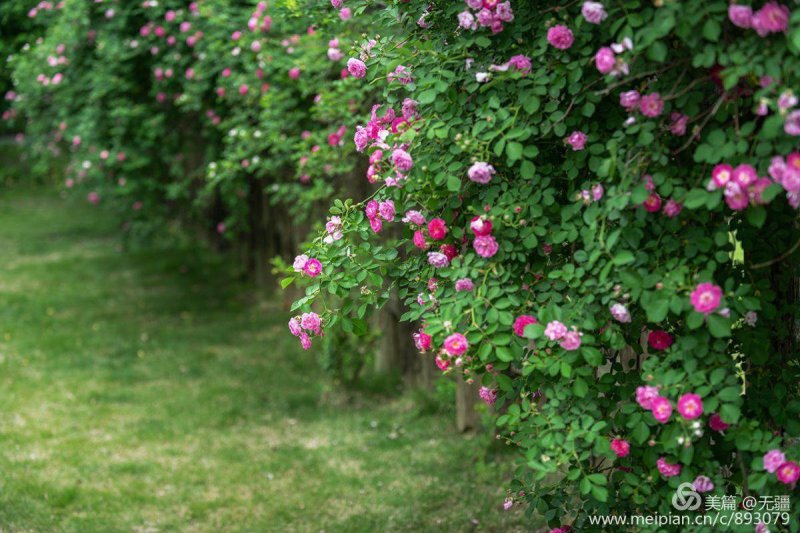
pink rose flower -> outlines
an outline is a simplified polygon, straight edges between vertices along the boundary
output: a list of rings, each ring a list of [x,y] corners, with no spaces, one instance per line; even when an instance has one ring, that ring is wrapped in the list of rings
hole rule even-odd
[[[614,52],[610,47],[602,47],[597,52],[595,56],[595,65],[599,72],[603,74],[608,74],[613,70],[616,64],[616,60]]]
[[[663,208],[663,212],[668,218],[673,218],[679,215],[683,208],[682,204],[673,199],[669,199],[666,203]]]
[[[698,285],[691,294],[690,299],[692,305],[697,312],[707,315],[713,312],[719,307],[722,296],[722,290],[719,286],[706,282]]]
[[[581,12],[584,18],[591,24],[599,24],[606,19],[608,15],[604,7],[601,3],[592,1],[585,1],[582,6]]]
[[[310,258],[305,264],[303,270],[308,276],[314,278],[321,274],[322,270],[322,265],[320,261],[314,258]]]
[[[473,242],[473,247],[478,255],[485,258],[493,257],[498,252],[499,246],[494,237],[490,235],[486,235],[484,236],[476,236]]]
[[[710,416],[708,426],[713,430],[721,433],[726,430],[731,426],[724,422],[721,418],[720,413],[714,413]]]
[[[753,15],[752,8],[748,6],[736,4],[731,4],[728,9],[728,16],[730,21],[737,27],[745,29],[752,27],[752,19]]]
[[[763,456],[763,460],[764,468],[767,472],[774,473],[780,466],[786,462],[786,458],[784,454],[778,449],[774,449],[769,451]]]
[[[656,350],[661,351],[668,349],[673,343],[673,339],[671,335],[665,331],[661,330],[652,330],[648,335],[648,343],[652,348]]]
[[[662,396],[657,396],[652,402],[652,406],[651,410],[654,417],[659,423],[666,423],[670,418],[673,409],[670,401],[666,398]]]
[[[538,320],[534,316],[530,315],[519,315],[515,320],[513,324],[512,328],[515,334],[520,337],[524,337],[524,331],[526,326],[530,324],[537,324]]]
[[[414,233],[412,240],[413,244],[418,248],[424,250],[428,248],[429,246],[422,231],[417,229]]]
[[[485,184],[489,183],[496,172],[493,166],[485,162],[476,162],[468,169],[468,176],[471,181],[481,184]]]
[[[558,340],[564,337],[568,331],[566,326],[562,322],[558,321],[552,321],[547,324],[545,329],[544,334],[549,340],[554,341]]]
[[[429,238],[436,240],[440,240],[444,239],[447,233],[447,227],[445,221],[440,218],[434,218],[429,221],[427,226]]]
[[[750,197],[746,188],[733,181],[727,183],[723,194],[725,201],[729,208],[735,211],[740,211],[746,209],[750,202]]]
[[[563,25],[557,25],[550,28],[547,33],[547,39],[550,44],[556,48],[563,50],[569,49],[572,45],[574,41],[574,37],[572,31],[567,27]]]
[[[692,393],[688,393],[682,395],[679,399],[677,405],[678,411],[683,418],[688,420],[692,420],[697,418],[703,414],[703,405],[701,397],[699,395]]]
[[[403,172],[409,171],[413,166],[413,160],[409,153],[401,148],[396,148],[392,153],[392,160],[393,164],[397,167],[397,169]]]
[[[712,171],[712,176],[709,188],[712,190],[724,187],[730,180],[733,172],[731,165],[725,164],[717,164]]]
[[[662,203],[661,197],[656,193],[651,193],[645,200],[642,204],[647,211],[653,213],[657,212],[660,210]]]
[[[638,91],[632,90],[620,94],[620,105],[629,111],[636,108],[639,104],[640,98],[640,94]]]
[[[320,318],[317,314],[312,312],[302,314],[300,321],[302,328],[317,335],[321,334],[321,322]]]
[[[587,138],[586,134],[580,131],[573,131],[567,139],[568,144],[571,146],[573,151],[579,151],[584,149],[586,142]]]
[[[655,399],[659,397],[659,391],[657,387],[651,386],[641,386],[636,388],[636,402],[644,409],[651,410]]]
[[[428,252],[428,263],[433,266],[437,268],[443,268],[449,266],[449,261],[448,257],[444,254],[440,252]]]
[[[696,477],[692,484],[695,490],[699,493],[703,493],[712,491],[715,487],[714,483],[706,476],[701,475]]]
[[[754,14],[751,20],[753,29],[762,37],[772,33],[785,32],[787,29],[790,12],[788,8],[774,1],[768,2]]]
[[[468,278],[458,279],[455,283],[455,288],[456,292],[468,292],[474,290],[474,285],[472,280]]]
[[[628,456],[630,452],[630,446],[629,442],[623,439],[614,438],[611,442],[610,446],[613,452],[620,458]]]
[[[488,388],[483,385],[479,390],[479,395],[482,400],[488,405],[492,405],[496,402],[497,396],[497,390]]]
[[[610,308],[610,313],[614,319],[621,323],[631,323],[631,316],[626,306],[620,303],[614,303]]]
[[[664,105],[659,93],[655,92],[641,97],[639,104],[640,113],[648,117],[657,117],[662,113]]]
[[[581,335],[578,331],[568,331],[562,338],[559,343],[561,347],[565,350],[570,351],[574,351],[580,347],[582,342]]]
[[[445,339],[443,346],[445,352],[451,356],[456,357],[462,355],[467,351],[469,344],[465,336],[459,333],[453,333]]]
[[[682,468],[680,464],[673,464],[667,463],[664,457],[662,457],[657,460],[657,467],[660,473],[665,477],[672,477],[680,475]]]
[[[364,78],[366,74],[367,68],[364,62],[359,59],[355,58],[350,58],[347,62],[347,69],[350,74],[351,75],[356,78]]]
[[[430,349],[432,344],[432,340],[431,336],[427,334],[421,329],[417,332],[412,334],[413,339],[417,350],[421,352],[425,352]]]
[[[800,477],[800,467],[795,462],[790,461],[781,465],[777,470],[776,475],[778,480],[783,484],[794,486]]]
[[[380,203],[378,209],[380,216],[385,220],[389,222],[393,221],[395,217],[395,208],[393,200],[387,200]]]
[[[474,235],[481,236],[490,235],[492,231],[493,226],[491,221],[483,217],[475,216],[470,223],[470,229]]]

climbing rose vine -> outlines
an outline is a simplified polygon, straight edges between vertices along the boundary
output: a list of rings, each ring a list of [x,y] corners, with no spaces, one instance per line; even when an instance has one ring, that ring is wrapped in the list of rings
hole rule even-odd
[[[323,330],[341,326],[349,331],[366,320],[369,306],[380,306],[396,293],[408,308],[402,319],[419,324],[411,342],[446,374],[462,374],[495,414],[499,434],[523,459],[503,507],[524,501],[554,527],[588,529],[589,514],[669,511],[675,488],[686,481],[705,496],[795,494],[800,456],[798,285],[800,178],[800,111],[796,94],[800,69],[800,10],[774,1],[749,5],[721,1],[571,2],[410,1],[390,3],[380,13],[360,12],[361,2],[346,2],[378,29],[354,45],[365,53],[347,62],[350,75],[381,89],[353,136],[373,191],[367,199],[337,200],[331,208],[341,239],[315,238],[306,253],[320,259],[323,271],[309,283],[295,310],[317,309]],[[393,82],[398,65],[411,74],[404,85]],[[289,328],[300,337],[308,331],[294,321]],[[764,531],[767,525],[754,523],[738,529]]]

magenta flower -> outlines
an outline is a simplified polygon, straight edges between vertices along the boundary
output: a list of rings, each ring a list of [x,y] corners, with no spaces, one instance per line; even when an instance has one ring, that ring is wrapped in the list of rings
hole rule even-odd
[[[731,4],[728,9],[728,16],[730,21],[737,27],[745,29],[752,27],[752,19],[753,15],[752,8],[748,6],[736,4]]]
[[[610,446],[613,452],[620,458],[628,456],[630,452],[630,446],[629,442],[623,439],[614,438],[611,442]]]
[[[573,351],[579,348],[582,341],[580,332],[572,330],[574,331],[568,331],[562,338],[559,343],[561,347],[565,350],[569,351]]]
[[[682,468],[680,464],[673,464],[667,463],[664,457],[662,457],[657,460],[657,467],[660,473],[665,477],[672,477],[680,475]]]
[[[550,44],[556,48],[563,50],[569,49],[572,45],[574,41],[574,37],[572,31],[567,27],[563,25],[557,25],[550,28],[547,33],[547,39]]]
[[[520,337],[524,337],[524,331],[526,326],[530,324],[537,324],[538,320],[534,316],[530,315],[519,315],[515,320],[512,326],[512,328],[515,334]]]
[[[662,201],[661,197],[656,193],[651,193],[645,200],[642,204],[645,209],[649,212],[653,213],[657,212],[661,209]]]
[[[688,420],[692,420],[697,418],[703,414],[703,405],[701,397],[699,395],[692,393],[688,393],[681,396],[678,401],[677,406],[678,411],[683,418]]]
[[[474,285],[472,280],[468,278],[460,278],[455,283],[455,288],[456,292],[468,292],[474,290]]]
[[[581,12],[584,18],[591,24],[599,24],[606,19],[608,15],[603,5],[599,2],[585,1],[582,6]]]
[[[451,356],[456,357],[462,355],[467,351],[469,344],[465,336],[460,333],[453,333],[445,339],[443,346],[444,351]]]
[[[302,333],[302,328],[300,324],[300,320],[298,317],[294,317],[289,320],[288,326],[290,331],[293,336],[300,336]]]
[[[778,480],[783,484],[794,486],[800,477],[800,467],[795,462],[790,461],[781,465],[777,470],[776,475]]]
[[[735,182],[731,181],[725,186],[724,197],[727,205],[734,211],[740,211],[745,209],[748,207],[750,199],[747,189]]]
[[[485,184],[489,183],[496,172],[493,166],[485,162],[476,162],[468,169],[468,176],[471,181],[481,184]]]
[[[302,314],[300,321],[302,328],[317,335],[321,334],[321,320],[317,313],[312,312]]]
[[[778,449],[774,449],[769,451],[763,456],[763,460],[764,468],[767,472],[774,473],[780,466],[786,462],[786,458],[784,454]]]
[[[709,427],[713,430],[721,433],[726,430],[731,426],[724,422],[721,418],[720,413],[713,413],[709,419]]]
[[[771,33],[785,32],[787,29],[790,12],[788,8],[774,1],[768,2],[754,14],[751,20],[753,29],[755,29],[758,34],[763,37]]]
[[[559,321],[552,321],[547,324],[544,333],[547,338],[552,341],[558,340],[564,337],[568,331],[566,326]]]
[[[673,112],[670,116],[671,123],[669,127],[672,134],[676,136],[681,136],[685,135],[688,123],[689,116],[679,112]]]
[[[489,235],[483,236],[476,236],[473,242],[473,247],[478,255],[485,258],[493,257],[499,249],[499,245],[493,236]]]
[[[608,74],[613,70],[616,64],[616,60],[614,52],[610,47],[601,47],[597,52],[595,56],[595,65],[599,72],[603,74]]]
[[[436,240],[440,240],[444,239],[447,233],[447,227],[445,221],[440,218],[432,218],[428,223],[427,227],[430,238]]]
[[[421,329],[417,332],[412,334],[413,339],[417,350],[421,352],[425,352],[431,348],[432,344],[432,340],[431,336],[427,334]]]
[[[659,423],[666,423],[669,419],[672,413],[673,408],[671,402],[666,398],[662,396],[657,396],[652,402],[652,406],[651,410],[654,417]]]
[[[413,166],[413,160],[409,153],[401,148],[396,148],[392,153],[392,161],[399,171],[405,172],[409,171]]]
[[[734,169],[731,176],[732,181],[738,184],[743,188],[747,188],[758,180],[758,173],[752,165],[746,164],[741,164]]]
[[[610,313],[614,319],[621,323],[631,323],[631,316],[626,306],[620,303],[614,303],[610,308]]]
[[[482,386],[479,390],[479,395],[482,400],[488,405],[492,405],[496,402],[497,398],[497,390],[488,388],[489,387]]]
[[[654,400],[659,397],[659,391],[657,387],[651,386],[641,386],[636,388],[636,401],[643,409],[652,410]]]
[[[785,120],[784,125],[784,130],[786,134],[793,136],[800,136],[800,110],[795,110],[788,114]]]
[[[530,73],[532,66],[530,58],[524,55],[516,55],[509,58],[508,65],[521,73],[522,75],[526,75]]]
[[[586,134],[580,131],[573,131],[567,139],[567,143],[571,146],[573,151],[579,151],[584,149],[586,142],[587,138]]]
[[[395,208],[393,200],[387,200],[379,203],[378,211],[381,217],[388,222],[394,221],[395,215]]]
[[[663,330],[653,330],[648,335],[648,342],[649,346],[656,350],[661,351],[668,349],[673,343],[673,338],[670,334]]]
[[[666,203],[663,208],[663,212],[668,218],[673,218],[679,215],[683,207],[681,203],[673,199],[669,199]]]
[[[448,257],[444,254],[439,252],[428,252],[428,263],[433,266],[437,268],[443,268],[449,266],[449,261]]]
[[[493,226],[491,221],[483,217],[475,216],[470,223],[470,229],[474,235],[481,236],[490,235],[492,231]]]
[[[713,312],[719,307],[722,296],[722,289],[718,286],[712,283],[705,282],[698,285],[691,294],[690,299],[692,305],[697,312],[707,315]]]
[[[638,107],[640,99],[640,93],[635,90],[631,90],[620,94],[620,105],[626,109],[626,110],[630,111]]]
[[[321,274],[322,270],[322,266],[321,262],[317,259],[311,257],[306,263],[303,270],[308,276],[314,278]]]
[[[703,493],[712,491],[715,487],[715,486],[711,479],[706,476],[701,475],[696,477],[692,484],[695,490],[699,493]]]
[[[350,58],[347,62],[347,69],[350,74],[354,77],[359,79],[365,77],[367,70],[365,63],[359,59],[355,58]]]
[[[641,97],[639,104],[640,113],[648,117],[657,117],[662,113],[664,105],[659,93],[655,92]]]

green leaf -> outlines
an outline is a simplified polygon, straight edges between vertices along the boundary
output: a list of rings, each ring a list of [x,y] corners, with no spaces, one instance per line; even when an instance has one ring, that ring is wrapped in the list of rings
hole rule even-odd
[[[753,226],[759,228],[763,226],[766,220],[767,212],[764,206],[758,205],[749,208],[746,213],[746,218],[749,223]]]
[[[584,398],[587,394],[589,389],[588,385],[582,378],[577,378],[573,384],[572,390],[575,395],[580,398]]]
[[[418,95],[417,99],[420,104],[429,104],[435,101],[438,93],[435,89],[429,89],[424,91],[423,91]]]
[[[598,349],[590,346],[585,346],[581,348],[582,354],[586,362],[593,366],[600,366],[604,361],[602,354]]]
[[[684,201],[684,206],[688,209],[693,210],[705,205],[708,198],[709,194],[708,192],[702,189],[694,189],[689,192]]]
[[[713,42],[717,42],[721,34],[722,29],[720,23],[716,19],[712,18],[708,18],[702,29],[702,34],[705,39]]]
[[[647,316],[649,322],[656,323],[662,322],[667,316],[669,309],[669,300],[665,298],[651,301],[645,308]]]
[[[738,386],[732,386],[724,388],[718,394],[719,399],[725,402],[733,402],[737,400],[740,396],[741,391]],[[727,419],[722,418],[727,422]]]
[[[618,266],[628,264],[635,260],[635,256],[631,251],[627,250],[622,250],[616,254],[612,260],[613,264]]]
[[[289,277],[284,278],[280,281],[280,285],[282,289],[284,289],[289,286],[289,285],[295,281],[295,277],[291,276]]]
[[[662,62],[666,59],[667,55],[667,46],[663,42],[659,41],[654,41],[650,46],[647,51],[647,57],[652,60],[658,62]]]
[[[716,314],[713,314],[708,317],[709,330],[713,337],[720,338],[729,337],[731,334],[731,330],[730,319],[724,317]]]
[[[521,158],[523,150],[523,145],[517,142],[508,142],[505,149],[506,154],[510,160],[515,161]]]

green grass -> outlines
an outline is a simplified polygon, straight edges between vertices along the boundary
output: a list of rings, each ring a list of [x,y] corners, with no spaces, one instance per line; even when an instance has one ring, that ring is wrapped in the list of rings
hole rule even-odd
[[[241,282],[225,259],[199,249],[120,251],[114,220],[100,209],[36,189],[11,189],[0,194],[0,531],[323,531],[523,531],[532,529],[521,510],[501,511],[511,457],[490,452],[490,436],[461,436],[454,431],[451,414],[424,407],[411,393],[398,397],[337,393],[321,373],[313,355],[298,349],[285,327],[288,317],[280,297],[261,297]]]

